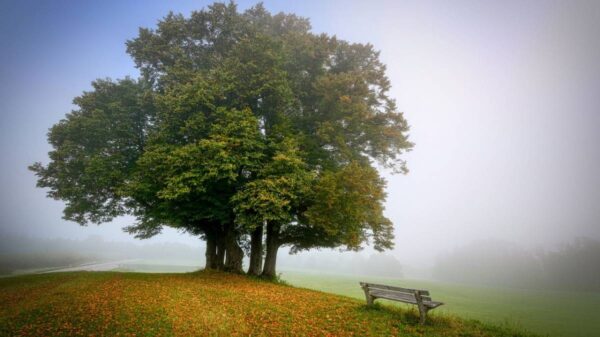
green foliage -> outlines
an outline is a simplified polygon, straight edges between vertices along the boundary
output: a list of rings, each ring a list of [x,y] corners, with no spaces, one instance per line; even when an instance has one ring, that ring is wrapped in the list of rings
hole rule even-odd
[[[245,171],[251,172],[257,170],[263,154],[263,144],[256,119],[247,109],[242,111],[229,111],[219,108],[216,112],[217,116],[211,126],[207,137],[197,142],[173,147],[164,158],[159,158],[167,163],[166,167],[165,188],[157,193],[159,198],[171,200],[181,198],[193,193],[206,193],[212,184],[235,184],[244,179]]]
[[[171,226],[196,231],[203,221],[227,221],[231,213],[229,199],[236,187],[243,183],[249,173],[257,169],[263,154],[263,140],[259,131],[256,118],[246,109],[241,111],[218,108],[212,117],[214,121],[208,128],[206,138],[182,145],[159,143],[151,145],[138,161],[138,166],[126,188],[127,193],[144,205],[154,203],[155,207],[138,207],[137,211],[140,221],[136,227],[131,227],[130,231],[144,236],[161,223],[167,223]]]
[[[310,187],[315,180],[315,176],[307,167],[300,156],[295,144],[288,140],[278,145],[273,156],[257,173],[257,177],[243,186],[232,198],[237,222],[251,230],[265,222],[273,222],[281,224],[289,223],[293,221],[305,199],[310,193]]]
[[[384,188],[385,183],[373,167],[361,165],[356,162],[352,162],[335,172],[326,172],[314,187],[313,200],[304,214],[306,222],[322,229],[328,236],[337,238],[337,245],[345,245],[348,249],[355,250],[359,249],[362,243],[372,236],[374,248],[380,251],[393,246],[393,223],[383,216],[383,202],[385,198]]]

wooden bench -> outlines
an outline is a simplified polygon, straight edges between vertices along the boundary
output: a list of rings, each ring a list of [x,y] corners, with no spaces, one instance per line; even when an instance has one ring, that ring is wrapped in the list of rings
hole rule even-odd
[[[417,305],[419,309],[420,317],[420,324],[424,324],[426,319],[427,312],[443,304],[442,302],[432,301],[428,290],[423,290],[411,289],[368,283],[359,282],[365,294],[367,305],[372,305],[375,299],[379,298],[402,302]]]

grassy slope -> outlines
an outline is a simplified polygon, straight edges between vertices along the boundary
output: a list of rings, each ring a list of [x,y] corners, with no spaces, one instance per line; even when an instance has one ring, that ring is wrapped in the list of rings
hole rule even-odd
[[[511,326],[519,330],[526,329],[553,336],[575,337],[594,336],[600,332],[600,321],[598,317],[600,310],[600,293],[540,291],[476,287],[446,284],[425,281],[397,280],[386,278],[350,276],[332,274],[297,272],[283,272],[283,279],[294,285],[353,297],[364,300],[364,294],[358,286],[358,281],[365,281],[425,289],[430,290],[434,299],[447,303],[434,311],[438,314],[456,314],[461,317],[478,319],[487,322]]]
[[[139,336],[293,336],[384,336],[388,335],[411,336],[529,336],[506,329],[450,317],[436,317],[425,327],[417,326],[414,312],[388,307],[366,308],[362,301],[325,293],[255,280],[246,277],[220,273],[202,272],[187,274],[154,274],[99,272],[74,272],[39,275],[29,275],[0,279],[0,336],[108,335]]]

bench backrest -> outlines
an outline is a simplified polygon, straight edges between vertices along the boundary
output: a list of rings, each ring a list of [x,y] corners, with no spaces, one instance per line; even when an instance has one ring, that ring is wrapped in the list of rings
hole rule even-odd
[[[371,289],[375,289],[388,290],[395,291],[403,293],[408,293],[415,294],[418,290],[419,294],[428,296],[430,291],[424,290],[413,289],[384,285],[370,283],[360,282],[361,287],[366,287]]]
[[[360,282],[361,288],[378,291],[384,291],[392,293],[396,293],[402,295],[407,295],[414,296],[416,300],[419,297],[426,301],[432,301],[430,296],[429,291],[425,290],[414,289],[383,285],[370,283]]]

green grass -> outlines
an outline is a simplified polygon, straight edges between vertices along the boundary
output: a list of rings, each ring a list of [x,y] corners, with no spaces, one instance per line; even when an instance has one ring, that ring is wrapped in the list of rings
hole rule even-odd
[[[431,312],[438,315],[454,314],[459,316],[511,327],[520,330],[524,329],[552,336],[569,337],[600,336],[600,293],[580,292],[538,291],[519,289],[505,289],[447,284],[424,281],[371,277],[350,276],[333,274],[284,271],[281,278],[292,285],[353,297],[364,301],[364,294],[357,282],[362,281],[430,290],[433,299],[447,303]]]
[[[368,309],[361,300],[249,278],[244,276],[213,272],[200,272],[184,274],[164,274],[109,272],[70,272],[9,277],[0,280],[0,336],[242,336],[354,336],[459,337],[474,336],[524,337],[533,335],[508,328],[455,317],[435,315],[425,326],[418,325],[414,310],[377,305]]]

